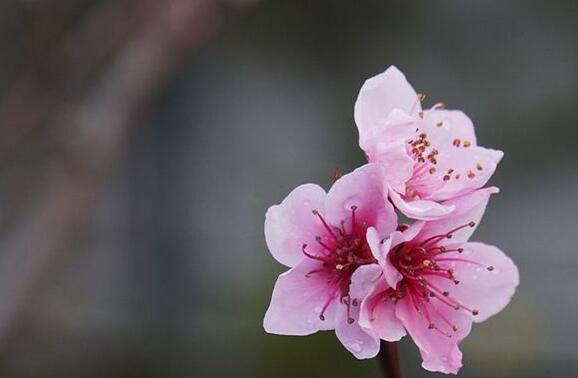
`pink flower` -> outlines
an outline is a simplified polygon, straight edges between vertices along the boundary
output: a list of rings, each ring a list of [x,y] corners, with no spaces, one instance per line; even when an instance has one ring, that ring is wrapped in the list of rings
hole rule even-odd
[[[449,201],[446,206],[456,207],[450,216],[440,220],[414,223],[402,232],[397,230],[388,238],[377,243],[378,247],[372,249],[380,265],[361,266],[352,276],[351,297],[363,296],[359,318],[359,325],[387,341],[397,341],[408,332],[419,348],[423,359],[423,367],[428,370],[455,374],[461,366],[462,354],[457,345],[469,334],[472,322],[481,322],[502,310],[508,303],[519,281],[517,267],[498,248],[480,243],[467,242],[481,218],[491,194],[498,192],[497,187],[479,190]]]
[[[266,213],[265,230],[266,242],[274,258],[291,269],[279,276],[274,288],[270,305],[264,319],[264,329],[270,333],[288,335],[308,335],[318,331],[335,329],[336,335],[346,348],[358,358],[369,358],[375,356],[379,349],[379,339],[371,332],[364,331],[357,323],[359,300],[352,300],[350,294],[350,282],[352,274],[360,267],[376,263],[374,256],[378,251],[372,251],[365,234],[384,237],[395,230],[397,221],[393,206],[383,199],[379,176],[374,165],[368,164],[337,180],[327,194],[321,187],[313,184],[305,184],[294,189],[281,204],[273,206]],[[358,288],[357,295],[363,295]]]
[[[392,66],[384,72],[366,81],[362,87],[355,105],[355,119],[359,132],[359,144],[366,154],[369,162],[377,163],[390,198],[398,209],[410,218],[426,220],[436,219],[448,215],[454,208],[443,201],[468,193],[484,186],[490,178],[503,155],[501,151],[483,148],[476,145],[476,138],[473,125],[469,118],[462,112],[442,109],[443,105],[439,104],[428,110],[422,110],[420,98],[398,69]]]

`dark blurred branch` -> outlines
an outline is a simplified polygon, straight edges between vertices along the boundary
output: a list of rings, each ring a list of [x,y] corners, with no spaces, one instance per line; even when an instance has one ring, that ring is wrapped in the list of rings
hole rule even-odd
[[[400,359],[397,342],[390,343],[382,340],[380,347],[380,351],[377,357],[379,361],[382,374],[382,377],[387,378],[403,378],[403,373],[401,368]]]
[[[132,4],[139,9],[129,7],[128,11],[145,12],[137,29],[124,41],[107,42],[111,57],[94,82],[80,99],[67,99],[65,105],[60,103],[65,87],[80,81],[85,74],[73,70],[60,72],[64,84],[57,88],[56,100],[52,99],[54,89],[44,87],[42,81],[27,77],[22,84],[18,84],[0,108],[0,122],[3,138],[7,135],[7,144],[14,143],[23,133],[46,125],[45,120],[50,119],[56,122],[52,126],[61,128],[62,151],[49,166],[49,172],[38,197],[31,200],[21,220],[2,242],[0,260],[0,342],[4,342],[28,295],[49,261],[79,235],[96,205],[98,196],[118,158],[132,126],[143,113],[156,89],[164,84],[178,68],[186,55],[200,46],[220,25],[220,8],[211,0],[164,0],[160,1],[118,1],[120,8]],[[73,32],[68,42],[73,55],[79,54],[73,59],[82,61],[81,50],[88,54],[100,45],[78,45],[89,41],[93,32]],[[104,22],[104,28],[126,19],[127,10],[114,14],[114,1],[106,5],[113,7],[89,22]],[[69,54],[62,55],[50,64],[57,64],[61,58],[63,67],[70,67]],[[117,18],[113,20],[102,20],[106,15]],[[85,59],[84,64],[91,65],[89,60]]]

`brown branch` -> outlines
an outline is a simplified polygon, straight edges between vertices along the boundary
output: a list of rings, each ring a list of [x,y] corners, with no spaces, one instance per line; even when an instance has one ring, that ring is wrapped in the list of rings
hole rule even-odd
[[[378,354],[378,359],[382,373],[383,378],[403,378],[397,342],[390,343],[382,340],[381,342],[379,356]]]

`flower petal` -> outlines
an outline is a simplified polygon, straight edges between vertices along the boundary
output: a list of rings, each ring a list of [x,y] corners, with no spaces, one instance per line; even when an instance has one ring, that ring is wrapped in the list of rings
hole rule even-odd
[[[376,333],[379,338],[391,342],[398,341],[407,334],[404,327],[395,314],[395,305],[393,301],[389,299],[387,292],[389,288],[383,277],[377,276],[372,288],[366,297],[361,303],[359,319],[359,324],[362,328],[370,330]]]
[[[443,235],[458,227],[466,225],[471,222],[474,222],[474,227],[465,227],[457,231],[452,233],[452,243],[464,242],[467,241],[474,231],[483,215],[489,199],[491,195],[499,192],[499,189],[495,187],[491,187],[482,189],[476,191],[445,202],[442,204],[447,207],[455,207],[455,210],[448,216],[444,218],[426,223],[419,234],[416,238],[416,243],[436,235]]]
[[[454,261],[448,260],[447,266],[453,268],[455,277],[459,282],[457,286],[445,279],[431,279],[438,287],[448,291],[451,296],[467,307],[479,311],[477,315],[472,315],[472,321],[481,322],[501,311],[509,302],[519,282],[519,275],[518,270],[512,260],[496,247],[480,243],[471,242],[460,245],[464,248],[463,253],[446,254],[448,259],[460,259],[467,262]]]
[[[409,115],[415,114],[421,110],[421,105],[413,88],[407,81],[404,75],[395,66],[390,66],[386,71],[367,80],[363,85],[356,100],[354,112],[355,121],[359,130],[360,138],[360,146],[362,147],[371,140],[374,134],[374,129],[385,122],[387,118],[394,109],[398,109]]]
[[[390,187],[398,193],[404,193],[406,189],[406,182],[412,177],[414,166],[414,162],[407,152],[405,144],[405,140],[402,139],[382,145],[375,149],[373,161],[378,165],[378,171],[385,190]],[[368,155],[368,159],[372,160]]]
[[[455,209],[451,204],[445,203],[441,204],[433,201],[425,200],[417,200],[405,201],[395,190],[389,189],[389,197],[398,209],[405,215],[412,219],[425,220],[433,220],[446,217]]]
[[[355,215],[356,223],[358,226],[364,223],[375,228],[379,234],[385,236],[392,232],[397,226],[397,217],[392,205],[386,200],[383,194],[380,178],[377,171],[377,167],[373,164],[367,164],[363,166],[337,180],[327,194],[325,205],[327,220],[334,225],[339,225],[341,221],[344,221],[346,227],[351,227],[352,215],[352,206],[356,206]]]
[[[429,140],[434,148],[438,149],[452,146],[455,139],[459,139],[461,143],[459,147],[463,147],[463,141],[469,142],[471,146],[475,146],[477,142],[473,124],[469,117],[461,111],[457,110],[448,110],[432,109],[423,111],[424,117],[420,129],[427,134]]]
[[[333,329],[335,324],[335,313],[340,300],[337,296],[324,313],[325,321],[320,319],[320,314],[331,293],[331,289],[328,283],[328,275],[322,271],[306,277],[308,273],[323,266],[319,262],[307,259],[301,262],[300,264],[279,276],[274,288],[270,305],[265,315],[263,326],[268,333],[287,335],[306,335],[314,333],[320,330],[326,330]]]
[[[314,184],[305,184],[296,188],[283,200],[281,204],[272,206],[268,209],[264,226],[266,242],[271,253],[276,260],[285,265],[291,267],[299,263],[303,259],[302,244],[315,244],[315,236],[319,234],[322,226],[318,218],[311,213],[313,209],[323,210],[326,193],[322,188]]]
[[[389,255],[396,246],[405,241],[401,232],[394,232],[386,239],[382,242],[376,243],[376,240],[372,237],[370,243],[370,230],[368,230],[368,243],[374,256],[383,270],[384,278],[388,285],[393,288],[396,288],[398,282],[402,280],[403,278],[402,274],[394,267],[390,260]]]
[[[443,183],[426,198],[437,202],[446,200],[472,191],[483,187],[491,177],[504,153],[500,151],[476,146],[476,139],[472,122],[462,111],[432,110],[425,112],[425,117],[420,129],[426,133],[432,147],[438,150],[436,172],[428,177],[434,182]]]
[[[395,312],[418,347],[423,360],[422,367],[428,371],[456,374],[462,365],[462,354],[458,347],[459,342],[469,334],[472,322],[468,315],[438,302],[433,299],[427,304],[427,311],[417,312],[416,305],[410,294],[396,303]],[[457,332],[452,331],[452,326],[456,326]],[[431,328],[431,324],[435,324],[435,328]],[[447,336],[446,332],[452,336]]]
[[[365,359],[375,357],[379,351],[379,339],[372,331],[361,328],[358,323],[359,311],[359,306],[350,306],[349,314],[347,314],[347,306],[341,304],[337,310],[335,325],[335,331],[336,335],[343,345],[347,349],[358,359]],[[352,323],[347,321],[348,318],[354,319]]]

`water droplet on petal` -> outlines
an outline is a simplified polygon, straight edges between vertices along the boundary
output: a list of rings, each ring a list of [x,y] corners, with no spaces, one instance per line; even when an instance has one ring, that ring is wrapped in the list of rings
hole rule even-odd
[[[359,196],[355,195],[350,197],[344,202],[344,206],[345,210],[350,211],[352,206],[359,206],[359,204],[363,201],[361,201]]]

